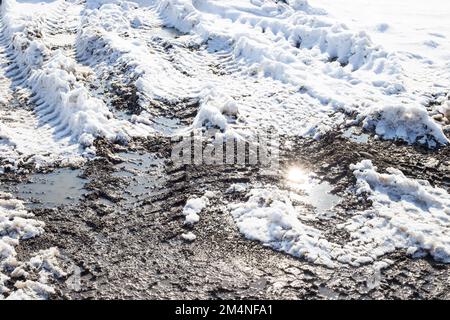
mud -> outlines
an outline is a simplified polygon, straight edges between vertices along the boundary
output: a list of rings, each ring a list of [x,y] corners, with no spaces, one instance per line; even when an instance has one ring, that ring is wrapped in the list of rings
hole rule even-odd
[[[230,214],[224,209],[227,203],[245,199],[243,195],[223,192],[233,183],[270,183],[282,187],[286,185],[285,175],[275,176],[262,176],[258,167],[240,166],[189,166],[175,167],[170,160],[171,141],[163,137],[152,137],[135,141],[126,147],[97,140],[100,158],[87,163],[81,170],[86,192],[81,200],[51,208],[33,207],[32,211],[47,225],[45,233],[40,237],[26,241],[20,246],[20,255],[25,257],[37,250],[57,245],[63,254],[63,263],[69,275],[55,283],[58,289],[56,299],[101,299],[105,298],[164,299],[204,298],[213,299],[269,298],[274,299],[398,299],[449,298],[449,268],[428,258],[416,259],[409,258],[400,250],[385,257],[395,262],[380,274],[370,266],[329,269],[269,249],[256,242],[248,241],[239,233]],[[303,139],[284,138],[282,150],[282,172],[296,165],[316,173],[323,184],[319,192],[327,194],[331,186],[340,199],[335,208],[333,220],[318,220],[317,227],[326,231],[329,238],[343,240],[348,236],[334,227],[336,221],[343,220],[352,210],[367,208],[371,203],[362,202],[343,192],[355,181],[348,165],[369,157],[382,169],[390,166],[397,167],[412,177],[425,179],[434,184],[448,189],[448,148],[430,151],[393,142],[371,140],[369,145],[355,142],[336,132],[319,141]],[[202,196],[206,190],[216,192],[200,221],[193,229],[183,224],[182,209],[187,199],[193,196]],[[198,237],[194,242],[186,242],[180,236],[191,229]],[[15,185],[14,181],[3,181],[9,185]],[[73,179],[80,179],[78,175],[72,174]]]

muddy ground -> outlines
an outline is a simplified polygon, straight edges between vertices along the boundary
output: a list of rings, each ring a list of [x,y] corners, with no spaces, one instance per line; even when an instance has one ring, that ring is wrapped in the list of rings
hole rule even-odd
[[[349,235],[335,227],[337,222],[345,221],[352,212],[370,207],[371,203],[346,192],[355,182],[349,165],[368,158],[383,171],[388,167],[400,169],[409,177],[427,180],[434,185],[450,190],[450,146],[431,150],[398,142],[377,140],[365,134],[349,135],[347,128],[339,128],[318,140],[295,137],[281,137],[280,174],[267,177],[261,167],[236,165],[216,166],[176,165],[169,160],[174,143],[166,136],[153,135],[145,139],[136,139],[127,145],[114,144],[101,140],[96,140],[97,158],[75,168],[50,168],[40,171],[31,166],[19,168],[24,172],[0,174],[0,191],[8,191],[27,202],[27,206],[46,226],[44,235],[21,242],[17,249],[20,260],[25,261],[38,250],[59,247],[61,254],[61,263],[68,275],[54,280],[56,292],[52,299],[353,299],[450,299],[450,276],[448,267],[429,258],[413,259],[400,250],[385,257],[395,262],[379,274],[370,266],[330,269],[270,249],[247,239],[239,232],[227,208],[227,204],[245,200],[245,194],[224,192],[234,183],[260,183],[286,187],[286,171],[294,165],[315,173],[332,187],[332,192],[342,200],[333,210],[336,215],[332,220],[318,219],[313,226],[326,233],[327,238],[343,244]],[[104,100],[118,119],[127,119],[143,110],[129,67],[121,64],[104,69],[95,67],[90,78],[84,80],[92,95]],[[190,126],[199,108],[199,99],[180,97],[178,102],[152,99],[147,107],[151,119],[175,120],[175,125]],[[195,47],[182,47],[173,40],[178,36],[166,28],[147,44],[177,66],[175,47],[183,52],[201,50]],[[183,208],[189,198],[203,195],[206,191],[216,192],[210,204],[201,214],[200,222],[192,227],[184,225]],[[54,36],[75,34],[64,22],[69,19],[63,14],[51,32]],[[227,69],[219,64],[209,66],[213,75],[227,74]],[[183,240],[181,234],[192,230],[198,238],[192,242]],[[75,56],[75,46],[69,42],[69,47],[61,47],[68,56]],[[15,97],[10,103],[35,108]],[[99,63],[110,57],[98,57]]]
[[[379,275],[369,267],[328,269],[269,249],[256,242],[246,240],[238,231],[231,216],[226,209],[226,204],[245,200],[245,195],[223,193],[231,184],[239,182],[276,184],[282,187],[285,183],[284,170],[294,165],[316,173],[334,187],[333,192],[343,198],[336,208],[337,220],[343,219],[356,209],[363,209],[371,205],[344,191],[355,182],[349,165],[363,159],[371,158],[381,171],[390,166],[400,169],[408,176],[428,180],[434,185],[450,189],[450,147],[431,151],[397,142],[380,141],[371,138],[365,143],[344,137],[342,131],[329,134],[319,141],[288,137],[281,139],[281,171],[279,177],[262,175],[259,167],[234,165],[220,166],[176,166],[169,160],[173,143],[169,138],[156,136],[133,141],[129,146],[116,145],[97,140],[98,158],[73,171],[69,168],[60,170],[56,177],[71,196],[65,199],[56,197],[48,203],[36,199],[37,191],[28,194],[22,190],[39,182],[35,175],[2,175],[2,188],[22,195],[29,202],[29,207],[38,218],[46,223],[46,231],[42,236],[22,242],[19,248],[19,257],[24,259],[38,250],[54,246],[60,248],[63,266],[68,272],[68,276],[55,281],[57,292],[53,299],[223,299],[318,299],[378,299],[382,298],[411,299],[450,298],[450,276],[448,267],[429,258],[411,259],[400,250],[386,257],[395,262]],[[217,192],[209,207],[202,213],[200,222],[193,227],[183,225],[182,209],[189,197],[203,195],[206,190]],[[321,219],[315,226],[327,232],[327,238],[345,240],[348,235],[335,228],[336,218],[333,223]],[[192,242],[184,241],[180,235],[192,229],[198,238]]]

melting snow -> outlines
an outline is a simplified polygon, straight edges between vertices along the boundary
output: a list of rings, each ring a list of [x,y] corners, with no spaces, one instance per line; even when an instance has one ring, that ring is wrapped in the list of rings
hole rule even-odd
[[[27,212],[22,202],[13,198],[8,194],[0,193],[0,300],[5,298],[10,299],[45,299],[50,294],[54,293],[54,289],[49,284],[49,280],[53,277],[59,277],[64,275],[64,271],[61,270],[56,259],[59,254],[57,249],[53,248],[39,252],[26,262],[22,262],[17,259],[16,247],[18,246],[20,241],[29,239],[41,235],[44,231],[44,224],[34,219],[32,214]],[[15,285],[12,290],[6,283],[11,282]],[[14,279],[18,278],[26,279],[18,281]]]
[[[274,126],[282,132],[319,137],[326,131],[343,123],[343,118],[336,115],[330,119],[330,115],[336,111],[357,112],[365,127],[388,139],[401,139],[410,143],[419,142],[431,147],[447,143],[441,124],[436,123],[427,112],[426,106],[431,100],[431,94],[449,89],[448,72],[441,77],[442,68],[434,68],[424,72],[415,72],[424,66],[424,59],[411,56],[407,58],[400,52],[387,50],[371,39],[370,30],[362,31],[356,26],[352,29],[323,10],[309,5],[307,1],[274,2],[268,1],[167,0],[140,2],[141,7],[122,1],[105,2],[92,0],[88,5],[83,31],[77,43],[85,59],[104,57],[111,63],[125,64],[137,78],[136,85],[140,93],[141,103],[146,108],[150,102],[177,103],[183,98],[197,98],[201,103],[193,126],[216,126],[223,130],[263,125]],[[155,35],[154,28],[175,27],[184,34],[174,35]],[[207,65],[222,66],[224,73],[217,76]],[[438,76],[443,80],[438,86],[433,80]],[[162,51],[171,56],[168,62],[162,55]],[[441,106],[434,111],[444,112]],[[172,66],[171,61],[176,61],[177,67]],[[234,116],[239,121],[234,124]]]
[[[270,247],[305,259],[309,261],[333,267],[339,264],[360,265],[375,262],[384,255],[399,249],[405,249],[408,255],[418,257],[429,254],[438,261],[450,263],[450,195],[443,189],[432,187],[428,182],[407,178],[398,170],[389,168],[385,174],[378,173],[376,168],[368,159],[352,166],[357,182],[356,193],[369,198],[373,204],[372,208],[362,212],[355,212],[349,220],[337,226],[350,234],[350,240],[345,243],[338,243],[328,240],[323,231],[314,226],[314,222],[318,221],[319,216],[310,216],[304,207],[295,204],[299,197],[295,192],[274,188],[254,188],[248,193],[246,202],[230,205],[230,210],[240,231],[250,240],[257,240]]]
[[[94,140],[99,137],[125,143],[132,137],[147,135],[155,130],[172,134],[174,130],[164,130],[161,124],[151,127],[160,116],[157,110],[170,111],[175,108],[193,109],[190,129],[215,127],[225,131],[243,131],[274,128],[281,133],[319,138],[325,132],[345,124],[357,124],[386,139],[399,139],[432,147],[448,143],[442,127],[450,121],[450,105],[445,96],[450,87],[449,43],[450,29],[446,23],[450,10],[448,3],[398,0],[394,3],[359,1],[346,6],[344,0],[290,0],[284,1],[256,0],[178,0],[126,1],[87,0],[85,4],[60,1],[42,3],[4,0],[1,7],[2,33],[0,41],[3,63],[10,63],[0,76],[1,84],[0,111],[0,173],[29,162],[42,167],[58,160],[63,163],[78,162],[95,154]],[[387,253],[401,248],[414,257],[429,253],[436,260],[450,262],[449,218],[450,196],[446,191],[407,177],[394,168],[380,174],[370,161],[364,161],[353,166],[358,192],[372,200],[373,207],[363,212],[355,212],[349,220],[337,226],[350,234],[349,243],[336,243],[327,239],[326,233],[315,224],[320,214],[305,214],[304,207],[297,206],[298,190],[289,191],[271,188],[234,185],[227,192],[248,193],[248,201],[231,206],[231,212],[242,234],[273,248],[329,266],[340,263],[356,265],[372,262]],[[18,241],[42,234],[43,225],[32,218],[19,201],[3,193],[0,197],[0,293],[9,297],[44,297],[53,291],[47,284],[47,274],[62,274],[55,266],[56,250],[42,252],[25,264],[15,260]],[[108,74],[135,88],[139,106],[145,111],[124,120],[89,85],[89,77]],[[205,197],[189,199],[183,211],[187,224],[197,223],[209,200]],[[28,280],[16,283],[16,292],[5,285],[14,274],[26,275],[31,269],[40,274],[40,281]],[[8,106],[13,97],[29,99],[34,110]],[[68,31],[75,25],[79,32],[64,39],[48,26],[53,24]],[[356,121],[347,123],[346,114],[357,115]],[[187,233],[182,238],[193,241],[195,235]]]

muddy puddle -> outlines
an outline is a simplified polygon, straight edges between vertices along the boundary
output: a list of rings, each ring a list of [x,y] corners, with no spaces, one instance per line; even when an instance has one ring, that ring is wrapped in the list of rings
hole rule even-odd
[[[154,154],[148,153],[131,152],[129,153],[121,153],[117,154],[123,161],[123,162],[115,166],[116,172],[112,173],[114,177],[123,178],[128,184],[124,192],[124,197],[127,202],[134,203],[138,200],[143,200],[154,190],[161,186],[164,180],[162,170],[163,170],[164,160],[159,158]]]
[[[159,117],[157,117],[153,119],[153,123],[152,128],[156,130],[156,131],[165,135],[172,135],[178,132],[184,128],[181,124],[179,119],[175,118]]]
[[[64,205],[76,203],[83,198],[83,194],[87,192],[84,187],[88,180],[81,178],[82,170],[74,170],[67,168],[62,168],[46,174],[40,173],[32,175],[28,181],[15,186],[16,192],[18,196],[26,201],[26,205],[31,208],[52,208]]]

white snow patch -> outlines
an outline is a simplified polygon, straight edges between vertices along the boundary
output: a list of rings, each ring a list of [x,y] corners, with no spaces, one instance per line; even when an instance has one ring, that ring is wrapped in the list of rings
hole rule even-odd
[[[227,189],[225,193],[242,193],[247,191],[248,187],[248,185],[244,183],[236,183],[234,184],[233,184]]]
[[[301,212],[298,212],[292,203],[292,199],[289,192],[274,188],[272,189],[252,189],[248,194],[249,199],[245,204],[230,205],[231,213],[240,231],[247,238],[251,240],[257,240],[270,247],[276,250],[282,251],[295,256],[304,258],[312,262],[325,265],[331,267],[335,266],[335,262],[331,253],[334,249],[338,249],[338,246],[327,241],[319,230],[301,221]]]
[[[221,49],[228,50],[242,69],[242,74],[271,78],[292,85],[324,107],[317,107],[317,112],[342,110],[367,115],[367,110],[375,106],[384,118],[388,118],[392,107],[412,109],[408,113],[421,113],[415,118],[418,122],[416,131],[405,137],[402,126],[398,131],[399,136],[394,135],[397,131],[394,123],[393,135],[385,135],[412,143],[418,141],[429,145],[448,142],[439,124],[434,124],[432,129],[427,129],[433,121],[426,113],[425,107],[430,100],[430,94],[450,86],[448,66],[444,68],[446,74],[442,72],[442,66],[430,70],[431,60],[411,54],[405,55],[401,52],[386,50],[371,39],[370,30],[361,31],[358,24],[351,29],[324,11],[311,7],[307,1],[288,1],[288,5],[279,2],[275,4],[270,1],[229,1],[225,2],[216,0],[197,1],[187,0],[157,0],[155,7],[166,23],[182,31],[199,37],[214,50]],[[382,21],[377,30],[387,33],[391,21]],[[212,116],[212,110],[206,110],[215,121],[222,125],[223,121],[218,115]],[[441,24],[446,19],[440,15]],[[446,30],[446,36],[450,36],[450,31]],[[388,4],[382,6],[389,8]]]
[[[431,119],[426,110],[423,106],[409,106],[402,105],[398,106],[387,106],[380,108],[378,107],[368,110],[363,122],[363,128],[374,131],[377,135],[386,139],[400,139],[412,143],[417,141],[430,147],[434,147],[438,144],[445,144],[447,139],[439,125]]]
[[[13,198],[8,194],[0,193],[0,299],[43,299],[47,298],[49,294],[54,293],[54,289],[49,285],[49,280],[54,277],[60,277],[65,275],[64,271],[59,267],[57,259],[59,253],[56,248],[41,251],[34,256],[27,262],[22,262],[17,259],[16,247],[18,246],[20,241],[29,239],[38,236],[44,232],[44,223],[34,219],[32,214],[27,211],[22,202]],[[6,281],[12,281],[16,289],[12,290],[6,286]],[[15,281],[13,280],[20,277],[25,278],[25,281]]]
[[[183,233],[181,236],[183,240],[191,242],[195,241],[197,237],[196,236],[195,234],[191,232],[186,232],[188,233]]]
[[[189,199],[183,209],[182,213],[185,217],[185,224],[193,225],[194,224],[198,223],[200,219],[199,213],[209,204],[209,199],[205,196],[198,198],[193,198]]]
[[[373,203],[373,209],[355,216],[348,222],[344,224],[345,229],[351,232],[355,242],[364,243],[377,255],[387,253],[399,248],[408,249],[409,254],[414,254],[418,251],[429,253],[435,260],[450,264],[450,196],[446,190],[431,186],[429,182],[407,178],[401,171],[389,167],[386,174],[377,173],[377,169],[370,160],[365,160],[352,167],[357,181],[357,190],[358,194],[368,193],[368,197]]]
[[[368,159],[352,166],[357,182],[356,190],[357,194],[368,197],[373,202],[373,208],[360,212],[356,212],[346,221],[336,226],[350,233],[350,241],[343,243],[330,241],[314,224],[322,216],[309,214],[304,206],[298,205],[298,201],[304,201],[304,197],[292,191],[282,190],[275,187],[254,188],[249,191],[246,203],[229,204],[229,209],[241,233],[250,240],[257,240],[272,248],[313,262],[331,267],[339,265],[359,266],[374,263],[376,268],[381,269],[388,266],[384,263],[379,263],[381,257],[398,249],[405,249],[407,254],[415,258],[420,258],[427,254],[431,255],[435,260],[450,264],[450,196],[446,190],[431,186],[428,182],[408,178],[398,170],[389,168],[386,174],[380,174]],[[322,220],[333,224],[332,220]]]

